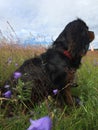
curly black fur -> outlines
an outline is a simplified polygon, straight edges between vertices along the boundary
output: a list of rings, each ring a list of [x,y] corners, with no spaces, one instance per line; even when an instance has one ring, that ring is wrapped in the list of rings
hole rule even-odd
[[[62,96],[70,106],[71,105],[73,104],[70,88],[72,84],[74,79],[74,75],[76,71],[79,67],[81,63],[81,59],[86,53],[89,47],[89,43],[94,39],[94,33],[89,31],[89,29],[86,24],[85,22],[80,19],[78,19],[69,23],[58,37],[53,43],[49,49],[44,53],[34,58],[26,60],[23,64],[23,65],[19,67],[16,71],[20,72],[22,73],[22,77],[20,78],[24,83],[24,89],[27,88],[28,88],[28,82],[30,82],[29,87],[33,88],[32,89],[31,94],[31,99],[33,103],[36,103],[40,101],[49,95],[53,96],[53,91],[54,89],[58,89],[60,91],[59,94],[58,98],[60,99],[60,103],[61,101]],[[18,81],[17,82],[13,77],[13,75],[10,80],[10,84],[14,85],[15,86],[16,85]],[[65,53],[64,55],[64,51],[66,51],[70,54],[71,58],[69,58]]]

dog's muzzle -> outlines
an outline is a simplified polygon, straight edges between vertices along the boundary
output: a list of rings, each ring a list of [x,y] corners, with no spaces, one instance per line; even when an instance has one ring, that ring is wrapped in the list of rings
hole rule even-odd
[[[93,31],[88,31],[89,36],[89,40],[90,42],[94,40],[95,36]]]

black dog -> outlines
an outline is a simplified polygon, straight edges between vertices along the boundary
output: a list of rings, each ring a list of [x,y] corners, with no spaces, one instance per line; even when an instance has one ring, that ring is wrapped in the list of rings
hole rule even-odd
[[[47,51],[39,56],[36,57],[28,60],[24,62],[22,66],[18,69],[15,71],[22,73],[22,76],[20,78],[21,80],[24,84],[23,88],[25,89],[29,87],[33,88],[32,89],[31,93],[31,97],[32,103],[36,103],[40,101],[49,95],[53,96],[53,90],[58,89],[58,98],[61,103],[62,97],[68,105],[72,105],[74,104],[70,89],[72,87],[74,79],[74,76],[76,71],[79,67],[81,63],[81,59],[86,53],[89,47],[89,43],[94,39],[94,33],[90,31],[89,30],[89,29],[85,22],[80,19],[78,19],[69,23],[58,37],[53,43],[49,49],[47,49]],[[13,76],[9,80],[12,87],[16,85],[18,81],[19,80],[14,79]]]

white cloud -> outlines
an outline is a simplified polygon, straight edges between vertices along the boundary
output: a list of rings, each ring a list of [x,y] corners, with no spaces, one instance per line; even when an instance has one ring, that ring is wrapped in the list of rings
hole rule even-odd
[[[56,36],[60,33],[67,23],[77,18],[78,17],[82,18],[90,27],[91,29],[95,31],[96,35],[98,35],[98,28],[97,30],[98,24],[98,0],[75,0],[35,0],[26,0],[28,1],[22,0],[16,0],[18,1],[12,0],[1,0],[0,3],[0,28],[2,31],[6,31],[7,28],[9,28],[6,22],[7,21],[9,21],[12,26],[18,34],[24,34],[23,30],[25,30],[25,35],[27,34],[27,36],[29,32],[35,33],[39,33],[48,34],[52,36]]]

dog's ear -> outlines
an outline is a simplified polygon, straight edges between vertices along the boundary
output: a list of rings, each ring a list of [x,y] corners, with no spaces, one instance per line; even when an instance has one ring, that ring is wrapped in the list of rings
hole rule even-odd
[[[63,48],[63,49],[67,50],[68,48],[67,42],[66,39],[65,29],[57,38],[54,42],[53,45],[55,45],[55,47]]]
[[[55,41],[58,42],[62,42],[66,41],[65,37],[63,33],[61,33],[57,38]]]

